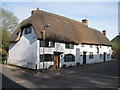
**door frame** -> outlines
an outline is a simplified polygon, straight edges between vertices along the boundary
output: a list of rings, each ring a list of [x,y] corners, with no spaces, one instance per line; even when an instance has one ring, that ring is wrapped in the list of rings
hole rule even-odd
[[[83,52],[83,64],[86,64],[86,53],[88,52],[84,51]]]
[[[54,62],[55,60],[55,56],[58,56],[58,63],[57,68],[61,67],[60,66],[60,55],[64,52],[54,52]],[[55,65],[55,67],[56,67],[56,66]]]
[[[105,63],[106,59],[106,52],[104,52],[103,56],[103,60]]]

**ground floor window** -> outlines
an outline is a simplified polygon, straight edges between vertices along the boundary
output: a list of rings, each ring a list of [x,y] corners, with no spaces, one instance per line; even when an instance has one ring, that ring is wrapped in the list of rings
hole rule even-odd
[[[100,59],[102,59],[102,54],[98,55],[100,56]]]
[[[50,54],[44,54],[44,60],[45,62],[50,61],[54,61],[54,55]],[[40,62],[43,62],[43,55],[40,55]]]
[[[64,57],[64,61],[67,62],[74,62],[75,60],[75,56],[71,54],[66,54]]]
[[[110,58],[110,54],[107,54],[107,58],[109,59]]]
[[[90,52],[89,55],[89,59],[93,59],[93,52]]]

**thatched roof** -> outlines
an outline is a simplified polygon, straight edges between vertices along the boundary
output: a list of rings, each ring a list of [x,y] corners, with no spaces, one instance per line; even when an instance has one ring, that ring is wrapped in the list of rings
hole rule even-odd
[[[35,31],[36,34],[39,39],[41,39],[42,38],[41,33],[42,32],[45,25],[47,24],[51,24],[51,27],[46,29],[49,29],[46,32],[46,38],[54,39],[58,41],[68,42],[83,43],[94,44],[98,44],[111,45],[111,43],[100,31],[90,28],[86,25],[81,22],[79,22],[75,20],[70,19],[65,17],[54,14],[40,10],[35,10],[31,16],[27,19],[22,21],[18,27],[15,31],[11,36],[9,40],[11,42],[18,41],[19,39],[20,34],[19,33],[21,29],[20,28],[30,24],[34,27]]]

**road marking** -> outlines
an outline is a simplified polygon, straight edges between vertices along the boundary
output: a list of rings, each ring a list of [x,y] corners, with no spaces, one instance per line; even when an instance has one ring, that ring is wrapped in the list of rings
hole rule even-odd
[[[22,83],[26,81],[23,80],[19,80],[21,81],[17,81],[16,83]]]

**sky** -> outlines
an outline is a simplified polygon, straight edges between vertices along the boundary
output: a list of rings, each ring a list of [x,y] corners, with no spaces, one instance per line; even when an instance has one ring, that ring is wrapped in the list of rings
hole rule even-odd
[[[31,11],[37,8],[40,8],[38,9],[42,10],[56,14],[64,16],[81,22],[83,18],[84,19],[88,19],[88,26],[92,28],[94,28],[100,31],[105,30],[107,31],[107,35],[108,39],[112,40],[118,33],[118,4],[117,0],[114,2],[111,0],[110,1],[112,2],[93,2],[94,0],[91,2],[79,2],[75,1],[63,2],[55,2],[50,2],[43,0],[46,2],[22,2],[24,1],[18,2],[8,2],[5,0],[6,2],[2,2],[2,5],[0,7],[5,8],[3,9],[11,11],[19,20],[19,23],[23,20],[31,16]]]

